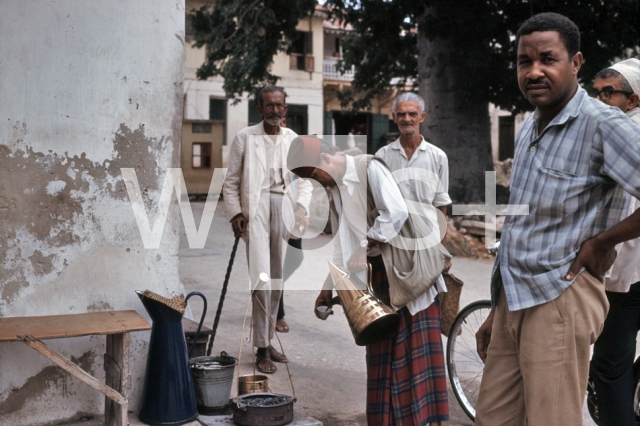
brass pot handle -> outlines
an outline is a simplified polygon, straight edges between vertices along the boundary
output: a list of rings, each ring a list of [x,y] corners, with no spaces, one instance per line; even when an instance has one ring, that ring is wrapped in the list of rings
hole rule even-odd
[[[369,291],[372,295],[375,295],[375,293],[372,287],[372,267],[371,263],[367,263],[368,271],[367,283],[367,287]]]

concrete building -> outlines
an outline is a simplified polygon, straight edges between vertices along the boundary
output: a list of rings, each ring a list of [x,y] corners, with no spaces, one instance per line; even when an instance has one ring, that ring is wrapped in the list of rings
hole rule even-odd
[[[27,2],[5,1],[0,3],[0,124],[0,317],[40,316],[118,310],[135,310],[149,319],[134,290],[145,289],[170,297],[180,292],[178,261],[180,219],[175,195],[172,200],[159,249],[145,249],[120,168],[134,168],[149,216],[154,217],[167,169],[179,167],[183,96],[184,46],[184,6],[180,1],[154,0],[88,2],[81,0],[34,0]],[[71,376],[22,342],[0,342],[0,425],[13,426],[51,424],[104,413],[105,397]],[[102,381],[105,336],[94,336],[45,340],[46,344]],[[132,333],[130,409],[137,412],[146,361],[149,331]]]
[[[341,106],[336,93],[349,87],[354,76],[354,69],[339,73],[336,66],[343,54],[341,39],[350,29],[328,20],[320,5],[313,16],[302,20],[298,25],[302,42],[299,52],[288,56],[279,52],[274,59],[271,72],[281,78],[278,84],[286,88],[289,103],[288,126],[300,134],[339,135],[366,135],[367,146],[360,147],[373,153],[384,144],[395,139],[398,129],[392,119],[391,106],[396,93],[395,89],[374,98],[370,111],[348,112]],[[225,166],[229,147],[236,133],[245,126],[258,123],[261,119],[251,101],[245,96],[235,105],[227,100],[223,88],[223,79],[218,77],[203,81],[196,79],[196,71],[205,61],[205,48],[195,49],[187,28],[185,56],[184,140],[182,165],[189,194],[202,194],[207,189],[215,167]],[[491,118],[492,152],[493,161],[497,162],[513,156],[513,142],[517,131],[527,115],[512,116],[490,104],[489,113]],[[213,5],[212,1],[188,0],[186,10],[197,9],[204,5]],[[211,161],[209,166],[196,165],[201,152],[210,153]],[[196,131],[190,131],[188,127],[202,129],[205,122],[210,124],[211,132],[191,137]],[[217,152],[222,149],[222,158],[217,158]],[[340,150],[349,146],[338,146]]]
[[[514,147],[515,137],[518,131],[530,113],[522,113],[514,116],[509,112],[503,110],[489,103],[489,114],[491,122],[491,145],[492,159],[494,163],[501,162],[509,158],[513,158],[514,154]]]
[[[299,134],[323,134],[323,64],[322,60],[323,44],[323,13],[319,11],[312,16],[301,20],[297,26],[302,42],[299,51],[289,56],[280,52],[274,57],[271,72],[281,78],[277,84],[285,88],[289,107],[287,125]],[[184,106],[185,127],[192,121],[213,120],[215,126],[220,125],[222,129],[222,147],[223,157],[221,163],[225,166],[229,147],[238,131],[249,125],[257,124],[261,119],[253,104],[246,95],[236,104],[226,99],[222,78],[213,78],[206,80],[197,80],[196,71],[205,61],[205,48],[192,48],[193,40],[187,30],[185,55]],[[186,0],[186,11],[212,3],[192,0]],[[183,158],[185,169],[185,176],[189,171],[190,158]],[[219,143],[219,136],[214,136],[215,143]],[[192,192],[187,182],[188,191]],[[213,167],[209,171],[213,175]]]
[[[343,110],[336,96],[337,91],[349,86],[354,72],[339,73],[335,66],[341,55],[340,38],[345,31],[325,19],[326,15],[319,6],[313,15],[300,21],[297,28],[300,34],[300,46],[295,53],[288,55],[281,52],[274,57],[271,72],[280,77],[278,84],[286,89],[289,108],[286,125],[299,134],[346,135],[351,131],[355,134],[368,135],[368,145],[378,146],[381,137],[389,131],[393,93],[374,99],[372,111],[352,112]],[[227,100],[223,87],[223,79],[219,77],[202,80],[196,79],[196,71],[205,61],[205,48],[195,49],[187,24],[185,59],[184,110],[184,140],[182,164],[188,191],[193,195],[203,195],[203,189],[207,189],[217,163],[225,166],[229,148],[237,132],[244,127],[260,122],[261,118],[246,95],[237,103]],[[187,12],[213,3],[209,1],[187,0],[186,5]],[[211,162],[209,167],[196,166],[201,151],[211,153]],[[209,124],[211,132],[207,133],[189,131],[188,127],[203,128],[203,124]],[[215,158],[219,145],[222,150],[222,159]]]
[[[387,142],[389,132],[396,134],[397,126],[392,122],[391,107],[396,91],[392,90],[383,95],[376,96],[372,101],[371,110],[355,112],[347,111],[342,108],[336,93],[349,87],[354,77],[354,68],[341,73],[337,69],[337,63],[342,57],[343,53],[341,41],[342,37],[349,31],[348,27],[338,25],[334,22],[324,21],[323,26],[324,39],[323,55],[323,94],[325,115],[324,120],[324,134],[351,135],[366,135],[367,139],[366,150],[370,153],[374,153]],[[347,149],[349,146],[339,146],[338,149]]]

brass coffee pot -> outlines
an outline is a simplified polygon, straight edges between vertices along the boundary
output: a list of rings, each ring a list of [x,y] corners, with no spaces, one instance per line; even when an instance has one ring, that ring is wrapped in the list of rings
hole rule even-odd
[[[330,261],[329,260],[330,273],[338,296],[332,299],[330,303],[342,305],[344,312],[357,345],[366,346],[381,340],[398,329],[400,318],[399,314],[386,305],[376,297],[371,286],[371,273],[370,269],[367,287],[354,275],[349,274]]]

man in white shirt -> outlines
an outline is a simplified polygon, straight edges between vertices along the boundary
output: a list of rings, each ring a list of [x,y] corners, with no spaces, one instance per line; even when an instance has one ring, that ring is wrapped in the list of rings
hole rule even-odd
[[[257,96],[258,110],[263,118],[262,122],[254,126],[247,127],[238,132],[230,149],[227,174],[223,186],[224,202],[235,236],[245,239],[251,284],[255,285],[261,273],[267,273],[271,279],[255,294],[253,306],[253,343],[257,348],[256,367],[260,372],[270,374],[277,370],[274,362],[287,362],[285,357],[269,344],[273,336],[282,288],[282,269],[288,238],[294,222],[303,221],[309,206],[312,188],[310,182],[299,182],[297,200],[291,186],[291,174],[286,168],[286,159],[291,140],[297,136],[295,132],[280,125],[286,115],[287,109],[284,89],[276,86],[265,86]]]
[[[332,229],[337,230],[334,240],[333,262],[356,273],[362,282],[366,282],[367,262],[372,266],[371,284],[376,294],[383,302],[389,304],[400,281],[423,277],[417,271],[421,262],[419,252],[401,249],[394,245],[396,236],[412,235],[418,240],[429,233],[423,221],[410,218],[403,194],[384,161],[376,157],[361,155],[356,157],[336,155],[331,146],[311,137],[299,137],[292,142],[287,164],[298,176],[313,178],[330,191],[330,202]],[[443,352],[440,337],[439,309],[437,305],[423,306],[423,292],[400,306],[398,312],[401,318],[399,329],[382,340],[367,346],[367,421],[369,426],[385,426],[393,424],[413,424],[439,426],[440,422],[449,418]],[[332,289],[321,290],[315,305],[316,316],[321,317],[317,307],[331,305]],[[443,249],[445,260],[451,256]],[[441,271],[436,271],[431,285]],[[410,257],[414,260],[407,263],[402,262]],[[326,285],[332,281],[327,277]]]
[[[636,336],[640,328],[640,239],[625,241],[617,248],[618,254],[609,276],[605,282],[606,295],[611,307],[605,321],[603,330],[595,344],[590,369],[590,375],[596,392],[599,416],[601,426],[636,426],[636,419],[633,403],[634,362],[636,349]],[[596,97],[606,104],[620,109],[631,119],[640,125],[640,59],[629,59],[618,63],[597,73],[593,85],[596,92]],[[640,207],[640,201],[626,193],[629,216]]]
[[[448,160],[444,151],[426,141],[420,134],[420,125],[425,119],[425,105],[423,97],[411,92],[405,92],[395,98],[392,105],[393,120],[398,126],[401,135],[397,140],[377,151],[376,156],[384,160],[398,182],[406,199],[415,202],[414,206],[418,207],[421,215],[432,231],[445,234],[446,228],[446,206],[452,202],[448,194]],[[434,302],[438,292],[446,292],[446,285],[441,275],[434,286],[420,297],[420,310],[428,308]]]

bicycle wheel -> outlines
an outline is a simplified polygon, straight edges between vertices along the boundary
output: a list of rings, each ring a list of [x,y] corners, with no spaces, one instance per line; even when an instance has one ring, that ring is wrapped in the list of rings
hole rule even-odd
[[[492,303],[488,300],[479,300],[468,305],[459,312],[453,322],[447,343],[447,368],[450,381],[454,394],[460,405],[470,419],[475,421],[475,408],[483,372],[484,364],[477,353],[475,334],[490,313]]]

